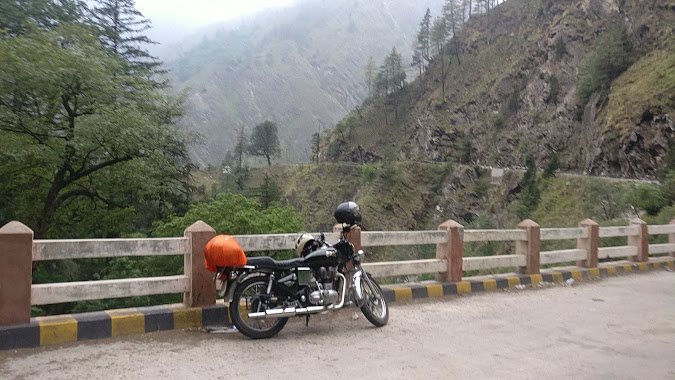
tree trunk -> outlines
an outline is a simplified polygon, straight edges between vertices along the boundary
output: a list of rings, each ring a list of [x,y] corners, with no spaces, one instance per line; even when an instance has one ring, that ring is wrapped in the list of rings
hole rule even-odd
[[[444,53],[442,49],[441,51],[440,57],[441,61],[442,75],[442,100],[444,103],[446,98],[445,93],[445,80],[444,61]]]

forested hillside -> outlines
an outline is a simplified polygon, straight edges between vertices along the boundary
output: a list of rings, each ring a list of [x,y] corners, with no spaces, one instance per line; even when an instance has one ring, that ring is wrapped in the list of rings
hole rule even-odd
[[[253,126],[265,120],[274,121],[279,127],[281,149],[280,162],[307,162],[310,152],[310,140],[313,133],[331,128],[351,110],[358,106],[368,95],[368,87],[364,80],[364,68],[370,56],[379,61],[395,47],[409,56],[416,41],[416,30],[421,16],[429,8],[436,12],[440,11],[443,0],[408,1],[404,0],[380,1],[337,0],[333,1],[305,0],[288,9],[271,11],[235,27],[230,24],[219,29],[212,27],[200,42],[177,58],[167,62],[178,88],[189,87],[185,122],[189,129],[203,134],[203,144],[192,149],[192,156],[197,164],[219,164],[225,156],[225,152],[233,148],[238,129],[245,128],[249,134]]]
[[[434,25],[444,23],[431,46],[432,58],[427,62],[422,60],[414,82],[393,86],[385,80],[380,82],[373,96],[339,123],[322,149],[327,160],[345,160],[355,162],[374,162],[392,153],[398,159],[444,161],[449,158],[465,163],[501,166],[522,166],[527,152],[532,153],[539,167],[554,159],[565,169],[596,174],[631,177],[655,177],[662,166],[668,146],[673,146],[675,101],[675,3],[671,0],[560,0],[510,0],[469,18],[462,17],[460,0],[447,0],[445,14],[432,14]]]

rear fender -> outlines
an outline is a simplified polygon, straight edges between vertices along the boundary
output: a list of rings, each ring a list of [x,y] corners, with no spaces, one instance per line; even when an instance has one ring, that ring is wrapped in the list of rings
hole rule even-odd
[[[265,268],[255,269],[252,271],[245,271],[240,273],[237,277],[229,279],[226,283],[224,290],[225,299],[229,304],[233,301],[235,289],[236,289],[237,285],[243,282],[250,277],[259,276],[265,276],[273,273],[273,271]]]

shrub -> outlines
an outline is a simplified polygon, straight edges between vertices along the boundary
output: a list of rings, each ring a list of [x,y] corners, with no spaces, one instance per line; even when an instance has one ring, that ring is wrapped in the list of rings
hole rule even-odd
[[[553,177],[555,176],[555,172],[560,168],[560,164],[558,156],[556,153],[554,153],[548,163],[544,170],[543,175],[544,178],[548,178]]]
[[[374,165],[365,165],[361,166],[361,175],[367,183],[372,183],[375,178],[376,174],[376,169]]]
[[[554,41],[553,46],[553,50],[557,58],[560,59],[561,57],[567,53],[566,46],[566,45],[562,37],[558,36]]]
[[[579,103],[585,105],[594,93],[607,90],[612,80],[616,78],[628,68],[632,64],[633,58],[633,46],[625,27],[621,24],[611,24],[599,37],[595,45],[594,49],[585,56],[580,63],[577,84],[576,93]]]
[[[645,184],[639,184],[634,186],[630,193],[628,195],[628,202],[637,209],[646,211],[650,215],[657,215],[661,209],[667,206],[668,202],[661,188],[653,185]]]
[[[545,99],[545,103],[549,103],[558,104],[558,98],[560,91],[560,83],[556,75],[553,74],[548,77],[549,91],[548,95]]]
[[[498,129],[502,129],[505,125],[506,120],[504,116],[500,113],[497,113],[493,115],[493,125]]]

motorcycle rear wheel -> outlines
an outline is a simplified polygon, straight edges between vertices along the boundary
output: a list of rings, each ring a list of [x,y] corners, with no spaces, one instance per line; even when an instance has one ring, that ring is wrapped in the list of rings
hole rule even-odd
[[[246,280],[237,286],[235,290],[233,300],[230,304],[229,310],[232,321],[239,331],[248,337],[255,339],[262,339],[269,338],[277,334],[284,327],[289,318],[271,318],[257,319],[248,317],[248,313],[259,312],[263,312],[270,309],[283,307],[283,300],[274,293],[274,285],[272,288],[271,294],[267,295],[266,292],[269,281],[269,276],[258,276]]]
[[[388,306],[385,300],[384,295],[380,287],[370,274],[366,273],[363,277],[361,283],[363,295],[363,304],[359,307],[365,316],[371,323],[377,327],[383,326],[387,324],[389,316]]]

